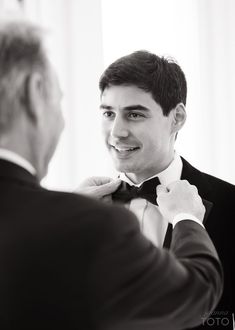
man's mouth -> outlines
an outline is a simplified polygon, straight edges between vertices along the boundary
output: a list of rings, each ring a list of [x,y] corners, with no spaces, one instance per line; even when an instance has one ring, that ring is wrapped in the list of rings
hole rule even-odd
[[[139,149],[140,149],[140,147],[128,146],[117,146],[111,145],[111,146],[115,151],[121,155],[127,155]]]

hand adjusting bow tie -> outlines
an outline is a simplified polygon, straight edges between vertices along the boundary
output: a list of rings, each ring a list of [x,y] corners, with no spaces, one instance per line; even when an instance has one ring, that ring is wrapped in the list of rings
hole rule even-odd
[[[126,203],[136,198],[142,198],[147,200],[151,203],[155,205],[157,205],[156,199],[157,197],[156,192],[156,188],[160,183],[158,176],[144,182],[140,187],[132,186],[127,183],[124,181],[122,181],[119,187],[112,195],[113,202],[114,201]]]
[[[157,205],[156,197],[157,199],[156,191],[156,187],[160,184],[159,177],[155,177],[151,179],[146,181],[139,187],[134,186],[130,186],[129,184],[124,181],[122,181],[118,189],[112,194],[112,198],[114,202],[120,202],[125,203],[129,202],[133,199],[138,198],[142,198],[147,200],[151,203],[155,205]],[[202,197],[202,201],[206,209],[206,212],[204,218],[203,223],[205,223],[213,205],[213,203],[203,198]]]

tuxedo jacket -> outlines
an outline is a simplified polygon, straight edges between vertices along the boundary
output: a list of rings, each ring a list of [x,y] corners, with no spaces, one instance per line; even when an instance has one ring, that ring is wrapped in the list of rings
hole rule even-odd
[[[182,158],[183,163],[183,167],[181,179],[186,179],[192,184],[196,186],[201,197],[213,203],[211,210],[206,219],[205,224],[206,229],[214,244],[218,253],[223,266],[224,274],[224,290],[220,301],[216,308],[207,321],[204,320],[203,325],[195,329],[202,329],[200,330],[213,329],[234,329],[233,319],[235,311],[235,186],[229,183],[207,174],[201,172],[189,164],[186,160]]]
[[[165,330],[175,330],[195,326],[201,321],[198,316],[210,312],[215,306],[221,294],[222,288],[222,271],[215,249],[203,227],[190,220],[182,221],[175,226],[172,237],[171,251],[154,247],[141,233],[137,219],[124,208],[116,206],[106,206],[96,201],[80,195],[46,190],[39,185],[35,178],[22,168],[0,159],[0,329],[6,330],[27,329],[33,330],[44,329],[118,330]],[[225,216],[221,214],[221,223]]]

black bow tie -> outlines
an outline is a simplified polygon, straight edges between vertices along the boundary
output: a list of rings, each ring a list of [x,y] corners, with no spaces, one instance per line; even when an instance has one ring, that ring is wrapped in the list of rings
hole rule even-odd
[[[157,205],[156,199],[157,197],[156,192],[156,188],[160,183],[158,177],[155,177],[151,179],[146,181],[139,187],[134,186],[130,186],[129,184],[124,181],[122,181],[119,187],[112,195],[113,202],[114,201],[126,203],[136,198],[142,198],[147,200],[152,203],[152,204]]]

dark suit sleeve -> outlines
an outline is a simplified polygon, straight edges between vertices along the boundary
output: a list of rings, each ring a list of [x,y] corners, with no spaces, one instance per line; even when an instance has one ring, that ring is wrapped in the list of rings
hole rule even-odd
[[[94,311],[93,320],[97,329],[128,330],[149,329],[174,330],[192,327],[201,323],[205,314],[213,310],[221,294],[222,288],[222,270],[215,249],[204,228],[195,222],[188,220],[179,222],[173,231],[173,238],[171,251],[156,248],[141,234],[137,220],[125,210],[117,208],[107,213],[105,221],[101,221],[99,230],[101,237],[94,259],[90,267],[88,279],[90,303],[90,308]]]

